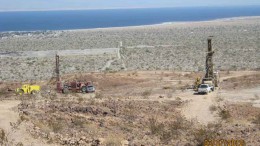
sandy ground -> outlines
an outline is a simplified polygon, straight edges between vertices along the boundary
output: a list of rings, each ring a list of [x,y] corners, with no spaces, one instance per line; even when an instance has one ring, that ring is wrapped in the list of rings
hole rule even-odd
[[[254,107],[259,107],[260,105],[260,99],[255,99],[254,101],[254,96],[256,95],[260,95],[260,88],[258,85],[256,88],[250,89],[246,89],[238,91],[230,91],[223,89],[220,88],[209,94],[204,96],[198,95],[195,94],[191,95],[193,92],[184,93],[179,95],[183,100],[188,100],[191,102],[183,109],[183,113],[187,119],[195,119],[199,122],[206,125],[206,124],[211,123],[217,122],[218,118],[218,116],[214,113],[210,111],[210,106],[219,104],[216,101],[217,97],[221,97],[222,98],[226,101],[233,103],[243,102],[246,103],[252,103]],[[226,79],[243,76],[256,74],[256,72],[250,71],[245,71],[243,72],[234,72],[228,76],[222,77],[220,79],[221,82]]]
[[[87,55],[92,55],[115,54],[119,51],[119,48],[103,48],[101,49],[93,49],[75,50],[57,50],[39,51],[20,51],[16,52],[0,53],[0,57],[21,57],[25,58],[30,57],[53,57],[57,54],[61,56],[70,56]]]
[[[214,92],[204,96],[196,95],[192,95],[186,96],[181,99],[185,100],[189,100],[190,101],[182,110],[182,112],[186,118],[192,120],[196,120],[200,123],[206,125],[209,123],[212,123],[217,122],[217,118],[216,115],[209,110],[210,106],[215,104],[214,101],[214,100],[217,95],[218,90],[217,92],[217,90]],[[188,93],[191,94],[193,93]]]
[[[42,140],[33,138],[31,134],[26,130],[28,130],[26,125],[27,124],[23,122],[17,125],[17,127],[15,126],[10,126],[16,124],[19,120],[19,114],[17,111],[17,107],[20,102],[21,101],[15,100],[2,100],[4,101],[0,101],[0,128],[2,128],[6,133],[9,144],[14,145],[21,143],[25,146],[40,146],[38,145],[44,146],[51,145],[53,144],[48,144],[46,143]]]
[[[185,72],[155,71],[143,71],[139,72],[120,72],[107,74],[104,83],[108,81],[111,86],[110,88],[105,85],[100,85],[97,87],[107,87],[107,90],[103,89],[103,92],[108,92],[107,95],[111,94],[113,98],[123,101],[137,101],[144,102],[153,101],[161,103],[165,103],[174,101],[178,98],[185,103],[184,106],[177,108],[186,119],[196,121],[202,125],[206,125],[210,123],[215,123],[221,120],[217,112],[213,112],[209,109],[212,105],[217,106],[226,103],[249,103],[256,107],[259,107],[259,99],[256,99],[256,95],[260,95],[260,86],[256,84],[255,88],[248,88],[241,90],[226,90],[222,88],[217,89],[213,92],[206,95],[197,95],[192,89],[179,90],[172,92],[170,98],[166,97],[166,91],[162,87],[166,86],[166,87],[180,84],[180,80],[182,85],[193,83],[193,77],[198,76],[195,74],[193,75],[189,73]],[[33,138],[29,133],[25,122],[20,123],[17,128],[13,128],[9,123],[17,123],[20,118],[16,108],[21,101],[13,100],[2,100],[0,103],[0,128],[3,128],[8,134],[8,140],[16,144],[21,141],[25,145],[51,145],[42,140]],[[235,71],[228,74],[221,72],[221,81],[233,78],[238,78],[244,76],[248,76],[260,73],[256,71]],[[148,89],[152,89],[153,91],[151,95],[146,98],[138,96],[139,95],[126,97],[128,92],[131,91],[137,92],[139,89],[143,92]],[[78,97],[82,97],[90,100],[94,95],[85,94],[81,95],[80,92],[76,97],[72,97],[77,100]],[[105,75],[96,74],[96,77],[99,78]],[[116,83],[111,82],[111,79],[116,79]],[[222,101],[217,101],[217,98],[222,98]],[[188,76],[192,76],[189,78],[183,78]],[[121,83],[118,86],[117,83]],[[118,92],[122,90],[122,93]]]

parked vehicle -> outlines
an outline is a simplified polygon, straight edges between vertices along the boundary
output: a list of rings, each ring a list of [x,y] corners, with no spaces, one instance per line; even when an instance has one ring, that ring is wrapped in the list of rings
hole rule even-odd
[[[87,88],[87,93],[91,93],[95,92],[95,87],[92,85],[88,85]]]
[[[21,88],[17,88],[16,91],[16,93],[21,94],[19,95],[26,94],[34,94],[39,92],[40,90],[40,86],[36,85],[32,85],[26,84],[24,86],[23,84]]]
[[[60,90],[63,92],[61,93],[66,93],[64,94],[71,92],[77,92],[88,93],[95,92],[95,88],[93,84],[90,82],[81,82],[73,81],[75,82],[65,83],[62,87],[60,83],[59,86],[60,84]]]
[[[201,94],[206,94],[210,93],[213,89],[209,84],[201,84],[198,89],[198,93]]]

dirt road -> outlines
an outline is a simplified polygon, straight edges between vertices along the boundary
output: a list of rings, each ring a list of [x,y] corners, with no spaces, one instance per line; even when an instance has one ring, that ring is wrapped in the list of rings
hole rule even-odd
[[[215,100],[214,100],[217,95],[217,91],[210,93],[207,95],[196,95],[191,93],[192,91],[188,93],[186,93],[190,95],[183,94],[185,95],[180,95],[180,98],[183,100],[187,100],[190,102],[185,106],[183,107],[182,112],[185,117],[190,120],[195,119],[200,123],[205,125],[209,123],[216,122],[218,119],[218,117],[213,113],[209,110],[211,106],[215,104]]]
[[[222,89],[209,93],[208,95],[197,95],[193,94],[193,91],[188,92],[177,95],[180,96],[182,100],[188,100],[190,101],[182,110],[183,115],[187,118],[190,119],[194,119],[198,120],[198,122],[206,125],[207,124],[212,122],[216,122],[220,118],[216,115],[217,114],[210,111],[210,106],[215,105],[217,105],[216,99],[219,95],[220,96],[226,100],[239,102],[238,101],[241,99],[240,101],[241,103],[242,98],[238,98],[237,93],[237,91],[232,93],[232,92],[223,91]],[[253,98],[254,92],[257,96],[256,92],[260,94],[258,88],[254,89],[247,89],[240,91],[240,96],[244,95],[241,93],[244,93],[246,99],[243,99],[245,103],[245,101],[254,101],[253,105],[258,106],[259,106],[259,99],[253,100],[250,99]],[[226,79],[248,75],[256,74],[256,72],[252,71],[246,71],[242,72],[234,72],[230,73],[230,75],[223,77],[219,78],[221,82]],[[248,96],[249,93],[252,96]]]
[[[16,145],[19,143],[24,145],[25,146],[46,146],[51,144],[48,144],[42,140],[38,139],[34,139],[26,129],[26,124],[23,122],[22,122],[15,128],[14,126],[10,126],[16,124],[19,119],[19,114],[17,111],[17,107],[20,102],[21,101],[15,100],[2,100],[4,101],[0,101],[0,128],[2,128],[5,132],[7,136],[7,141],[8,139],[7,145]]]

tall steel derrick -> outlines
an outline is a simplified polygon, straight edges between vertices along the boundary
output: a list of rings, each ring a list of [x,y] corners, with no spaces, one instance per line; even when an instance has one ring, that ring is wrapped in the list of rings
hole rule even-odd
[[[213,63],[213,57],[214,51],[212,49],[212,37],[211,35],[208,39],[208,50],[206,58],[206,71],[205,78],[212,79],[214,78]]]

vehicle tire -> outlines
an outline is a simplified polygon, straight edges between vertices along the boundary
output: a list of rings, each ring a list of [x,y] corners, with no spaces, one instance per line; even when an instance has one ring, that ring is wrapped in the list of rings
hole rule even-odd
[[[23,95],[24,93],[25,92],[21,89],[19,89],[18,93],[19,95]]]
[[[81,89],[82,93],[87,93],[87,87],[85,86],[84,85]]]
[[[64,88],[62,91],[63,94],[68,94],[69,93],[69,89],[68,88]]]
[[[31,91],[32,96],[33,95],[37,93],[34,89],[33,91]]]

